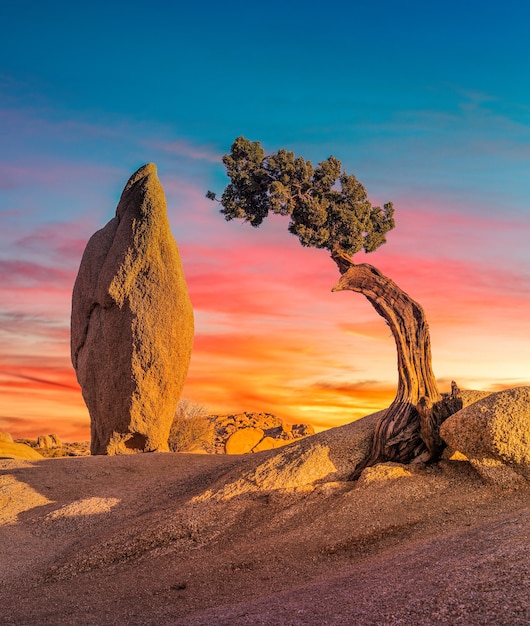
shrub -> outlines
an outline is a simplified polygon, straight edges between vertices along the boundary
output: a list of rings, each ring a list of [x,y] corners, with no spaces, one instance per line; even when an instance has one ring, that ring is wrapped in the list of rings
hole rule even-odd
[[[182,397],[179,401],[175,414],[171,428],[168,442],[170,450],[176,452],[183,452],[198,448],[208,451],[213,443],[213,425],[207,414],[207,410],[205,406],[191,401]]]

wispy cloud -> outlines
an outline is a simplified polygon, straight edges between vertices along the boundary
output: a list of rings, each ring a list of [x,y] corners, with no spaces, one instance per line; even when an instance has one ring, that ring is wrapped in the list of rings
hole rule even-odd
[[[54,156],[36,154],[30,159],[25,159],[24,165],[5,162],[0,162],[0,188],[5,190],[24,189],[39,187],[58,189],[70,188],[74,185],[80,186],[85,180],[89,189],[88,181],[97,181],[100,186],[104,183],[120,177],[121,170],[104,165],[100,166],[94,163],[70,162]]]
[[[51,386],[54,387],[58,387],[71,390],[78,392],[79,390],[79,385],[75,384],[68,384],[51,379],[43,378],[42,377],[29,375],[17,372],[7,371],[3,371],[0,373],[9,378],[13,378],[32,383],[31,388],[33,389]],[[4,383],[3,386],[8,387],[19,386],[15,383]]]
[[[211,147],[207,145],[198,145],[184,139],[178,139],[171,141],[154,141],[150,144],[155,148],[176,156],[196,160],[201,160],[218,164],[221,162],[222,154]]]
[[[103,224],[96,226],[93,219],[83,217],[77,220],[47,223],[36,226],[32,231],[27,231],[18,238],[15,243],[20,250],[20,255],[25,255],[29,252],[39,254],[53,262],[60,262],[61,267],[74,267],[80,260],[89,238],[93,232],[103,226]]]
[[[0,289],[8,289],[13,290],[18,288],[23,289],[28,287],[37,285],[42,289],[49,289],[53,291],[60,289],[69,289],[72,284],[72,276],[75,276],[71,269],[65,270],[33,262],[28,262],[21,260],[0,260]]]

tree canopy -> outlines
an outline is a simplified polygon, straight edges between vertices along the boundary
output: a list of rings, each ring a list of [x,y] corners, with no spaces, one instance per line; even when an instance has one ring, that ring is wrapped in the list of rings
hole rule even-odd
[[[226,220],[243,219],[255,227],[259,227],[270,211],[277,214],[290,216],[289,231],[297,236],[303,246],[329,249],[332,253],[341,252],[351,256],[363,249],[367,252],[372,252],[386,242],[386,233],[395,227],[393,203],[384,204],[383,208],[371,205],[364,186],[354,175],[343,172],[341,161],[332,156],[313,167],[312,162],[295,156],[293,152],[282,149],[271,155],[266,156],[260,142],[252,142],[243,137],[238,137],[231,146],[231,151],[222,158],[230,180],[221,197],[222,212]],[[216,195],[209,190],[207,197],[214,200]]]
[[[313,167],[312,163],[283,149],[267,157],[259,142],[253,142],[239,136],[223,159],[230,182],[224,190],[220,202],[226,220],[243,219],[255,227],[259,227],[270,212],[290,216],[289,231],[297,235],[302,245],[328,249],[342,276],[331,291],[347,290],[363,294],[389,326],[395,339],[398,356],[398,387],[395,399],[376,423],[370,452],[356,467],[350,477],[355,480],[365,468],[381,461],[407,462],[437,460],[443,446],[439,433],[439,424],[462,405],[455,392],[449,399],[441,397],[432,368],[429,327],[422,307],[389,278],[370,264],[355,264],[351,257],[359,251],[372,252],[386,242],[386,233],[395,227],[393,203],[384,204],[383,208],[371,205],[364,187],[355,177],[342,170],[341,162],[332,156]],[[216,195],[208,190],[207,197],[216,201]]]

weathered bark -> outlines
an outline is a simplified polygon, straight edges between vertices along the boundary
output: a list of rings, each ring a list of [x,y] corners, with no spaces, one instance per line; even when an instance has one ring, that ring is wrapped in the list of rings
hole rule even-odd
[[[396,397],[376,426],[370,454],[355,470],[351,478],[356,479],[364,468],[383,461],[390,461],[407,463],[413,461],[427,461],[433,459],[439,452],[440,447],[437,422],[439,411],[433,409],[443,403],[431,366],[431,351],[429,331],[423,308],[380,271],[368,264],[355,265],[348,256],[335,252],[332,256],[343,275],[332,291],[349,290],[362,293],[390,327],[396,343],[398,366],[398,385]],[[423,417],[420,424],[420,413]]]
[[[433,404],[430,399],[426,397],[422,397],[416,407],[419,415],[420,427],[420,435],[428,450],[429,454],[428,460],[435,460],[439,457],[445,445],[440,435],[440,425],[451,415],[463,408],[463,403],[459,388],[456,383],[452,381],[450,394],[442,394],[442,400]]]

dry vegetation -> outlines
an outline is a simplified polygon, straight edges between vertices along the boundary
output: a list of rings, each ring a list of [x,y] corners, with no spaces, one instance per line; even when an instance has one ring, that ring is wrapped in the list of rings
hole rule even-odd
[[[208,417],[208,411],[205,406],[191,401],[182,397],[179,401],[172,423],[168,442],[171,451],[176,452],[184,452],[191,451],[199,447],[204,443],[204,450],[209,452],[208,448],[212,445],[213,437],[213,426],[212,422]]]

